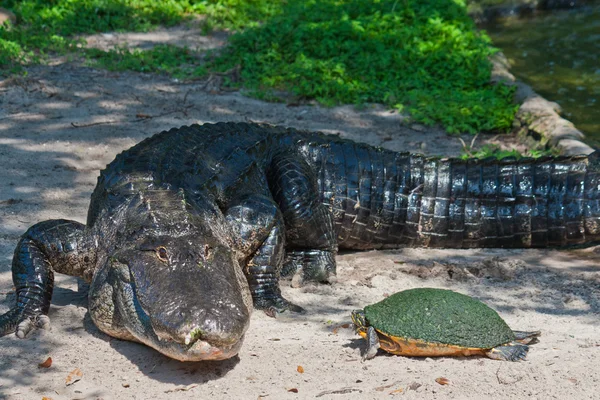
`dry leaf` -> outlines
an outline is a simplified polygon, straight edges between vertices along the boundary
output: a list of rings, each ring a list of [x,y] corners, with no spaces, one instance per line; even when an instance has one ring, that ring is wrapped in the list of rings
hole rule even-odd
[[[435,379],[436,382],[441,385],[448,385],[452,382],[450,380],[444,377],[439,377]]]
[[[70,372],[65,381],[66,385],[68,386],[73,384],[81,379],[83,375],[83,372],[78,368],[76,368]]]
[[[277,311],[273,308],[268,308],[262,311],[264,311],[264,312],[268,317],[275,318],[277,317]]]
[[[399,388],[397,389],[392,391],[388,394],[392,395],[396,394],[401,393],[403,392],[403,388]]]
[[[286,390],[289,392],[296,393],[297,393],[300,391],[296,388],[291,388]]]
[[[302,366],[298,365],[297,368],[297,372],[302,374],[303,372],[304,374],[304,368]]]
[[[332,333],[337,335],[340,328],[347,329],[351,326],[350,325],[349,323],[345,323],[334,327],[332,331]]]
[[[52,364],[52,358],[50,357],[48,357],[45,361],[39,364],[38,365],[39,368],[49,368]]]
[[[42,400],[54,400],[52,398],[48,397],[42,397]]]

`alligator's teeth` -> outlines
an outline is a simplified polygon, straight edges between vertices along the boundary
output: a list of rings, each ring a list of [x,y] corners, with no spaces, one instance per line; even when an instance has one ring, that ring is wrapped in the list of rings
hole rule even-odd
[[[185,337],[185,345],[189,345],[191,341],[191,335],[188,333]]]

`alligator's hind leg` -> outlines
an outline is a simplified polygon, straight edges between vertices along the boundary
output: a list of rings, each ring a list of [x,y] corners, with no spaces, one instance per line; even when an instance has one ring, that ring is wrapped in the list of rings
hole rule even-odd
[[[12,268],[13,280],[17,295],[16,306],[5,314],[0,316],[0,336],[16,331],[17,337],[24,338],[34,327],[49,328],[49,320],[47,316],[52,295],[54,278],[53,271],[83,277],[89,281],[96,259],[96,251],[94,240],[86,233],[84,225],[75,221],[61,220],[50,220],[33,225],[22,237],[14,253]]]
[[[321,202],[314,173],[306,162],[298,156],[281,155],[274,158],[268,172],[267,178],[271,192],[282,213],[285,224],[287,257],[281,275],[291,276],[298,272],[303,280],[327,281],[328,277],[335,274],[335,255],[337,251],[333,221],[333,215],[327,206]]]
[[[226,217],[236,237],[235,245],[241,253],[247,256],[246,260],[241,260],[251,291],[255,308],[262,309],[270,309],[279,312],[287,310],[301,312],[302,308],[293,304],[282,297],[279,286],[280,269],[283,262],[285,238],[281,214],[273,200],[265,196],[253,194],[243,198],[233,204],[226,212]]]

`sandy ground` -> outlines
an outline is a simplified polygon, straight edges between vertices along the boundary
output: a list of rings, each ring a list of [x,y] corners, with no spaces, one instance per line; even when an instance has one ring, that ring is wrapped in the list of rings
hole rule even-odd
[[[183,363],[166,358],[148,347],[107,337],[94,326],[87,314],[85,293],[77,292],[77,279],[58,275],[50,314],[52,331],[35,332],[23,341],[12,335],[0,338],[0,399],[173,399],[206,398],[223,399],[390,398],[444,399],[448,398],[571,399],[600,398],[596,389],[600,386],[600,270],[597,265],[600,255],[593,248],[582,250],[437,250],[409,249],[342,254],[338,258],[338,280],[330,285],[310,285],[296,289],[283,282],[284,296],[308,310],[306,315],[284,315],[274,320],[256,311],[239,357],[221,362]],[[202,83],[182,84],[162,77],[100,71],[74,65],[32,67],[27,77],[0,81],[0,314],[15,302],[10,270],[12,252],[21,234],[33,223],[50,218],[67,218],[83,221],[98,172],[119,152],[161,130],[192,123],[224,121],[259,121],[321,131],[393,149],[457,156],[462,146],[457,138],[447,136],[441,131],[407,123],[403,117],[376,106],[358,110],[348,106],[328,109],[307,105],[293,107],[256,101],[235,93],[223,93]],[[541,342],[531,348],[527,362],[509,363],[483,358],[423,359],[381,355],[369,362],[360,362],[363,343],[348,326],[350,312],[394,292],[415,287],[447,288],[475,296],[499,311],[512,328],[543,331]],[[83,373],[81,380],[67,387],[64,379],[77,367]],[[510,147],[511,139],[479,136],[477,143],[498,141]],[[177,30],[164,30],[167,40],[180,41]],[[98,46],[123,38],[95,37]],[[37,367],[50,356],[53,361],[49,369]],[[442,386],[435,380],[442,376],[451,382]],[[198,45],[214,47],[213,41]]]

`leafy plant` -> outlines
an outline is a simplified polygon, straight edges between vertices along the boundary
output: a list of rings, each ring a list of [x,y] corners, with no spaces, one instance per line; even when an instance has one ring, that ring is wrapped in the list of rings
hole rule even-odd
[[[488,58],[494,51],[487,36],[477,31],[466,13],[464,4],[459,0],[385,0],[373,1],[351,0],[288,0],[282,11],[259,25],[251,27],[231,37],[229,47],[213,59],[207,69],[221,72],[240,65],[242,82],[232,82],[232,86],[247,87],[258,97],[276,97],[283,92],[295,98],[315,99],[325,105],[376,102],[408,111],[415,120],[428,125],[439,123],[449,132],[508,131],[517,108],[512,102],[513,88],[490,84],[491,65]]]

